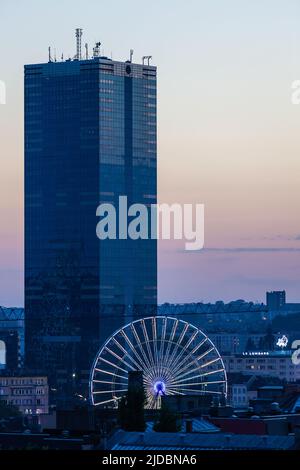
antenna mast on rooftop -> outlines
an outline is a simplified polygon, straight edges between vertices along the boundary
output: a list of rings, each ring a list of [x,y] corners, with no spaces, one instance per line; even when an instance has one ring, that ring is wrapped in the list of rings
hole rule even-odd
[[[142,62],[144,66],[145,64],[145,60],[147,60],[147,64],[148,66],[150,65],[150,61],[152,58],[153,57],[149,55],[147,56],[143,56],[142,58]]]
[[[89,59],[88,50],[88,43],[85,43],[85,57],[87,61]]]
[[[93,49],[93,57],[98,57],[100,56],[100,52],[101,42],[96,42],[95,47]]]
[[[76,39],[76,58],[77,60],[81,60],[81,46],[82,30],[81,28],[77,28],[75,33]]]

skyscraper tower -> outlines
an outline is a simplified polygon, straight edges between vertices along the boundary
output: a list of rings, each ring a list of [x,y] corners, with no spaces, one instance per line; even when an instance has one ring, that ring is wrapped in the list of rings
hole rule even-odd
[[[109,202],[117,206],[119,196],[126,195],[129,203],[155,204],[157,192],[156,171],[157,156],[156,143],[156,68],[148,63],[136,64],[129,60],[125,62],[114,61],[100,55],[100,43],[96,44],[92,58],[80,59],[81,30],[76,30],[77,52],[73,60],[53,62],[49,51],[49,63],[25,65],[25,281],[26,363],[29,369],[46,370],[58,396],[70,397],[75,393],[86,394],[90,369],[96,351],[109,334],[128,321],[156,312],[157,292],[157,265],[156,240],[129,239],[99,240],[96,235],[96,209],[100,203]]]

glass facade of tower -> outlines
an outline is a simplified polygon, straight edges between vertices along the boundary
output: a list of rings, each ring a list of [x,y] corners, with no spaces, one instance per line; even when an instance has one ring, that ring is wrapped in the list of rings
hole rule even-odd
[[[68,396],[74,392],[86,393],[89,373],[95,353],[110,333],[132,319],[155,314],[157,298],[157,265],[156,240],[99,240],[96,235],[96,226],[99,219],[96,215],[97,206],[103,202],[112,202],[117,208],[120,195],[127,195],[128,203],[155,204],[157,191],[156,172],[156,68],[152,66],[113,61],[106,58],[97,57],[89,60],[79,60],[25,66],[25,281],[26,363],[29,368],[47,371],[51,383],[55,385],[58,395],[63,391]]]

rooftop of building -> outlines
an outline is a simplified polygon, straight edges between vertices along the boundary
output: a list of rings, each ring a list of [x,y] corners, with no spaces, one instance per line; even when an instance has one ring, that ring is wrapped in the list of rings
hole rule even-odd
[[[193,433],[215,433],[220,431],[220,429],[212,423],[202,418],[192,418],[192,425]],[[153,430],[154,422],[147,422],[146,424],[146,428],[145,432],[153,432]],[[182,423],[182,431],[184,427],[184,423]]]
[[[220,313],[236,313],[259,312],[264,312],[268,310],[265,304],[258,304],[251,302],[246,302],[243,300],[236,300],[228,303],[224,303],[223,301],[218,301],[215,303],[204,303],[202,302],[194,303],[174,304],[166,303],[159,306],[158,309],[159,314],[164,315],[176,315],[191,313],[207,314]]]
[[[112,450],[212,450],[244,450],[251,449],[255,450],[292,449],[295,443],[295,437],[292,435],[285,436],[267,435],[224,434],[225,433],[208,434],[186,433],[188,434],[174,433],[166,433],[152,432],[144,433],[119,431],[112,437],[111,446]]]
[[[125,64],[130,67],[130,66],[155,70],[155,66],[151,65],[152,55],[144,55],[141,59],[141,63],[133,62],[134,50],[130,49],[128,58],[124,60],[113,60],[112,57],[108,57],[103,54],[102,45],[100,41],[96,42],[93,47],[91,54],[89,51],[89,47],[87,43],[84,44],[84,53],[82,50],[82,40],[83,32],[81,28],[77,28],[75,31],[76,44],[75,42],[76,51],[75,55],[65,58],[63,52],[58,58],[55,51],[53,56],[50,45],[48,48],[48,59],[46,62],[38,64],[29,64],[24,67],[40,67],[46,65],[56,66],[64,64],[69,64],[72,66],[79,64],[84,66],[95,63],[112,64]]]

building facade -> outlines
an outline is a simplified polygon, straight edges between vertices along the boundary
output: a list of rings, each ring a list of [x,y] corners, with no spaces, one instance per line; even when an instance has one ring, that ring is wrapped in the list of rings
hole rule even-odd
[[[33,415],[48,414],[49,410],[49,390],[47,377],[43,376],[0,376],[0,400],[5,402],[7,404],[16,406],[23,415]]]
[[[26,364],[28,368],[47,370],[49,381],[69,396],[75,392],[86,393],[90,369],[96,352],[107,337],[120,326],[136,318],[156,313],[157,293],[157,259],[155,239],[112,239],[100,240],[96,235],[96,227],[99,220],[95,213],[100,203],[112,203],[117,208],[120,196],[127,196],[128,206],[134,203],[155,204],[157,191],[156,174],[156,66],[113,61],[96,53],[91,59],[53,62],[25,66],[25,300],[26,322]]]
[[[267,292],[266,295],[266,302],[267,306],[270,311],[276,311],[281,309],[286,303],[286,291],[282,290],[284,291],[275,291]]]
[[[292,360],[292,351],[256,351],[254,352],[247,352],[240,354],[226,356],[222,356],[227,373],[243,373],[248,375],[265,376],[275,377],[288,382],[294,382],[300,379],[300,366],[293,363]]]

